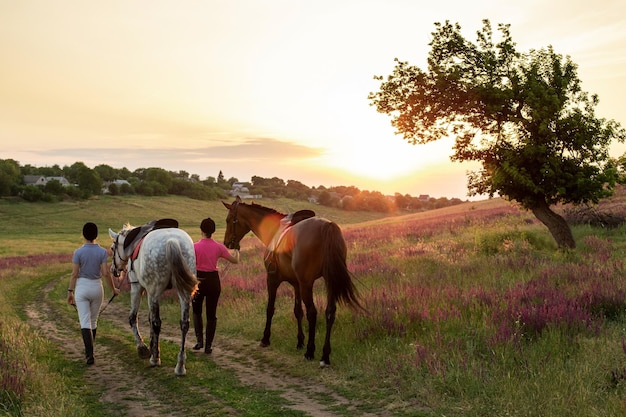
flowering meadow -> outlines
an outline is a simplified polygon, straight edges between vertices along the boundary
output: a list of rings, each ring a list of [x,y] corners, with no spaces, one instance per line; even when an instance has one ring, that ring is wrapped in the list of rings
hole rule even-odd
[[[279,288],[270,349],[281,357],[281,370],[329,388],[362,404],[358,413],[397,416],[626,416],[626,280],[624,276],[625,226],[610,227],[575,224],[573,230],[577,245],[576,250],[560,251],[546,229],[530,214],[503,200],[496,204],[484,202],[468,203],[454,208],[340,225],[348,247],[348,262],[365,312],[339,305],[332,336],[331,367],[323,370],[303,359],[303,351],[296,349],[296,325],[293,313],[293,289],[285,282]],[[222,265],[222,290],[218,312],[217,346],[224,339],[259,341],[265,324],[267,292],[263,262],[264,246],[251,234],[241,242],[241,262],[236,265]],[[16,315],[7,323],[7,306],[0,305],[0,369],[2,402],[19,402],[35,365],[17,348],[26,343],[24,325]],[[45,271],[48,265],[69,265],[71,257],[69,253],[0,257],[0,302],[13,278],[28,279],[27,275]],[[315,286],[315,300],[318,311],[316,359],[320,357],[325,329],[324,310],[326,301],[324,283],[320,278]],[[161,312],[166,322],[178,322],[180,313],[176,296],[168,292]],[[223,236],[223,218],[215,238]],[[118,302],[127,302],[126,292]],[[63,281],[57,290],[64,294]]]
[[[348,265],[356,280],[365,313],[339,308],[333,334],[332,363],[345,380],[365,391],[375,387],[391,411],[403,414],[407,409],[422,410],[415,415],[587,415],[620,415],[626,411],[626,359],[625,324],[626,292],[623,260],[624,246],[609,235],[620,236],[621,230],[598,230],[583,226],[575,228],[578,250],[567,252],[559,251],[546,230],[531,215],[508,203],[494,208],[471,210],[431,217],[405,216],[394,221],[372,222],[343,230],[349,250]],[[222,284],[221,316],[229,316],[226,325],[232,332],[261,337],[266,299],[265,275],[262,265],[263,248],[255,237],[245,238],[242,253],[243,264],[230,268]],[[290,355],[302,355],[295,348],[296,327],[292,312],[292,288],[284,282],[279,291],[272,343]],[[323,342],[325,294],[321,279],[315,295],[318,312],[318,350]]]

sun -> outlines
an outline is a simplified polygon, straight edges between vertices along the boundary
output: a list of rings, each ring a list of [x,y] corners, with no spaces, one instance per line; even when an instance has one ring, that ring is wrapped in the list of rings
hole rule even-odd
[[[450,148],[440,144],[435,143],[423,145],[412,145],[395,136],[387,140],[365,139],[359,142],[354,141],[341,143],[328,150],[327,154],[320,158],[320,163],[336,169],[345,171],[357,177],[380,181],[387,181],[406,176],[412,172],[421,171],[433,166],[449,161]]]

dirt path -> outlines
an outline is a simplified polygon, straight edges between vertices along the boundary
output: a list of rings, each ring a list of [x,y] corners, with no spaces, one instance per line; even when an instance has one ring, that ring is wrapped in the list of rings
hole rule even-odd
[[[261,362],[250,355],[250,349],[258,349],[256,342],[237,341],[218,339],[218,345],[214,349],[211,358],[219,367],[228,369],[233,371],[242,385],[278,392],[289,401],[287,407],[313,417],[331,417],[335,415],[328,410],[327,404],[320,402],[316,398],[331,398],[334,405],[343,405],[353,410],[352,415],[370,415],[359,413],[349,400],[322,386],[317,386],[313,391],[307,382],[283,373],[278,369]],[[112,352],[100,343],[97,347],[96,365],[88,368],[85,382],[103,393],[99,401],[116,404],[126,411],[126,416],[133,417],[157,416],[174,417],[183,416],[188,414],[171,412],[171,404],[164,403],[150,394],[146,381],[134,373]],[[40,299],[27,307],[27,314],[34,326],[40,329],[44,335],[59,345],[71,361],[84,361],[83,347],[77,329],[64,327],[64,320],[54,320],[58,313],[48,297],[54,283],[47,286]],[[112,321],[129,332],[127,320],[128,306],[114,302],[106,307],[106,319]],[[164,326],[161,334],[163,339],[179,344],[180,334],[173,326]],[[210,393],[194,392],[194,396],[206,396],[207,402],[211,399]],[[233,409],[224,409],[231,415],[235,416],[241,413]],[[148,328],[147,322],[139,324],[146,333]],[[198,354],[189,349],[192,341],[188,339],[188,354]],[[107,359],[98,362],[98,357]]]

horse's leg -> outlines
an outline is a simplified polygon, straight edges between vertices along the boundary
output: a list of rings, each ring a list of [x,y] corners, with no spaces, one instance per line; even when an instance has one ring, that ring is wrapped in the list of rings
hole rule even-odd
[[[315,348],[315,336],[316,328],[317,312],[313,298],[313,280],[309,283],[300,283],[302,301],[303,301],[306,308],[306,313],[308,324],[308,338],[307,347],[304,357],[310,361],[314,358]]]
[[[261,339],[260,346],[265,347],[270,346],[271,325],[275,309],[275,304],[277,289],[280,284],[277,273],[269,273],[268,271],[267,277],[268,299],[266,310],[266,323],[262,340]]]
[[[304,345],[304,340],[305,338],[302,325],[303,313],[302,303],[302,299],[300,294],[300,290],[299,286],[297,282],[293,284],[294,290],[294,315],[297,321],[297,327],[298,331],[297,336],[297,349],[302,349]]]
[[[140,358],[145,359],[150,358],[150,352],[148,348],[145,344],[138,329],[138,312],[140,305],[142,296],[144,292],[144,288],[138,283],[133,282],[131,286],[131,308],[129,316],[129,323],[134,335],[137,351]]]
[[[322,357],[320,361],[320,367],[330,366],[331,341],[330,343],[332,328],[335,320],[336,308],[336,301],[329,299],[327,305],[325,314],[326,318],[326,333]]]
[[[161,324],[159,302],[158,298],[148,295],[148,301],[150,312],[149,318],[151,330],[150,339],[150,353],[151,351],[150,362],[151,366],[157,366],[161,365],[160,354],[159,337],[161,328]]]
[[[186,355],[185,348],[186,336],[188,332],[190,324],[189,312],[190,308],[190,301],[189,296],[185,297],[179,293],[179,298],[181,309],[181,318],[180,322],[181,334],[181,342],[180,349],[178,355],[177,364],[175,370],[175,374],[179,376],[184,376],[186,373],[185,362],[186,364]]]

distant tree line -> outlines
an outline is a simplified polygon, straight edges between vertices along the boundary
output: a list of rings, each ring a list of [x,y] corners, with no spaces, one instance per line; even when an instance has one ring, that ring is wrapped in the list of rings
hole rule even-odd
[[[81,162],[61,167],[57,165],[42,167],[36,167],[28,164],[22,166],[13,159],[0,159],[0,197],[12,197],[31,202],[56,202],[69,199],[86,199],[100,194],[154,196],[177,195],[199,200],[213,200],[228,199],[234,183],[242,183],[252,195],[261,195],[266,198],[277,198],[282,197],[296,200],[309,201],[326,206],[355,211],[394,212],[399,210],[410,211],[422,211],[463,203],[460,199],[417,197],[397,193],[391,197],[376,191],[360,190],[354,186],[310,187],[296,180],[285,181],[277,177],[269,178],[253,176],[250,182],[242,182],[233,177],[226,180],[221,170],[216,178],[209,176],[203,180],[196,174],[190,174],[184,170],[176,172],[154,167],[137,169],[132,172],[126,168],[117,169],[105,164],[98,165],[92,169]],[[48,181],[42,186],[24,183],[24,177],[31,176],[64,177],[71,185],[65,187],[60,181],[53,179]]]

